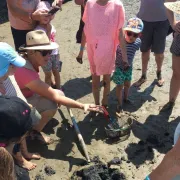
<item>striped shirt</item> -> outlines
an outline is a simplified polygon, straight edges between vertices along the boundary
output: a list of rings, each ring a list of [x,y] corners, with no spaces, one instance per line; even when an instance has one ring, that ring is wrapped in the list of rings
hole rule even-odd
[[[141,42],[140,38],[137,38],[135,42],[131,43],[126,43],[127,55],[129,65],[132,67],[132,64],[136,51],[139,50],[141,43]],[[115,64],[117,68],[119,68],[123,69],[123,65],[122,54],[121,49],[119,44],[116,51],[116,59]]]
[[[3,80],[3,84],[6,92],[5,95],[10,97],[15,96],[20,98],[24,101],[27,102],[26,98],[24,97],[14,77],[15,76],[9,76],[4,82]],[[1,93],[0,93],[1,96],[3,94]]]

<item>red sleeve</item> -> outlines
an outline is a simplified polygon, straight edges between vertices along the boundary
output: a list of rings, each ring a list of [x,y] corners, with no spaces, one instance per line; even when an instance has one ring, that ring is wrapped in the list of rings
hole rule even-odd
[[[118,29],[120,29],[124,26],[125,20],[125,12],[123,4],[121,3],[119,6],[119,20]]]
[[[35,80],[39,79],[39,76],[37,72],[33,71],[23,67],[24,68],[18,68],[15,73],[15,77],[17,82],[23,86],[25,86],[29,83]]]

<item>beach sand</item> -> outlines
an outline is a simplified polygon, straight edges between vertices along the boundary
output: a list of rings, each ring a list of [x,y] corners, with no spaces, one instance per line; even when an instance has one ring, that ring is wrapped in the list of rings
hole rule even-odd
[[[165,154],[172,148],[174,131],[180,120],[179,113],[179,109],[180,101],[178,100],[172,112],[159,112],[160,108],[168,101],[168,96],[170,83],[170,79],[172,75],[171,64],[171,56],[169,49],[172,39],[171,34],[167,39],[165,58],[162,71],[165,82],[163,87],[156,86],[156,66],[153,53],[148,67],[147,82],[143,84],[140,89],[133,87],[131,88],[130,97],[134,102],[134,106],[126,106],[125,110],[130,111],[136,118],[134,121],[131,134],[128,140],[121,142],[113,143],[107,140],[104,128],[108,122],[101,114],[92,119],[81,110],[76,109],[72,109],[74,115],[77,121],[88,150],[90,158],[98,155],[102,161],[106,163],[115,157],[119,157],[123,159],[122,164],[118,167],[126,176],[127,180],[139,180],[144,179],[146,175],[150,173],[161,161]],[[82,155],[78,140],[75,132],[71,125],[71,120],[66,108],[62,106],[57,112],[55,116],[47,125],[44,130],[44,132],[57,140],[54,144],[47,146],[42,145],[37,142],[29,145],[32,152],[39,152],[42,156],[41,160],[34,161],[38,165],[36,169],[30,172],[31,179],[34,180],[38,174],[41,179],[50,180],[65,180],[69,179],[75,170],[81,167],[85,163],[85,159]],[[76,42],[75,36],[79,25],[80,9],[73,1],[65,3],[62,7],[62,11],[57,13],[53,23],[57,30],[57,41],[60,45],[60,57],[63,63],[61,77],[66,96],[67,96],[84,103],[93,103],[93,96],[91,90],[90,72],[86,52],[83,65],[78,64],[75,59],[78,53],[79,46]],[[9,21],[0,25],[0,40],[13,45],[12,34],[11,36]],[[139,8],[139,1],[135,0],[124,1],[124,5],[126,10],[126,19],[135,16]],[[141,54],[139,51],[134,59],[133,76],[132,84],[141,77]],[[111,85],[110,102],[110,111],[112,115],[116,106],[115,87],[112,81]],[[49,177],[45,172],[44,169],[47,165],[52,167],[57,173]],[[42,71],[41,72],[41,78],[44,78]]]

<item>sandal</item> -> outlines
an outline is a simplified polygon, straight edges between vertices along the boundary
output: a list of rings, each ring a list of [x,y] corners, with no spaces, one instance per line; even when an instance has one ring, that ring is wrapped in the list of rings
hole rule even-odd
[[[145,81],[146,83],[147,77],[146,79],[146,75],[142,75],[140,79],[135,83],[134,84],[135,87],[140,87]]]
[[[82,58],[78,57],[76,57],[77,62],[81,64],[83,64],[83,62]]]
[[[160,71],[158,72],[157,73],[157,82],[158,86],[161,86],[159,87],[163,86],[164,82],[164,79],[162,79],[161,71]]]

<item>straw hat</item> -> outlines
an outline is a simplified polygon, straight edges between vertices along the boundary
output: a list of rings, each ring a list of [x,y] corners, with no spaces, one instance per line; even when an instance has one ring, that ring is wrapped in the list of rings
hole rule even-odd
[[[167,2],[163,4],[167,7],[165,8],[167,8],[172,11],[178,14],[180,14],[180,1],[176,1],[178,2]]]
[[[53,42],[51,42],[45,32],[41,30],[34,30],[36,31],[31,31],[27,33],[26,38],[26,45],[23,45],[18,49],[23,50],[51,50],[56,49],[60,46],[57,43]]]

